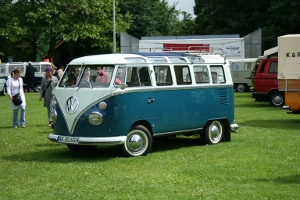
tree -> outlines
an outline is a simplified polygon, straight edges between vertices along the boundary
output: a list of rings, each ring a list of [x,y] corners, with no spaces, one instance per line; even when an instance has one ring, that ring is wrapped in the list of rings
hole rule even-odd
[[[120,13],[124,14],[129,13],[132,17],[132,22],[129,29],[127,33],[135,37],[140,38],[143,36],[155,36],[170,35],[170,33],[174,33],[173,29],[175,24],[178,24],[178,18],[179,12],[175,9],[175,5],[169,7],[166,0],[159,1],[161,0],[120,0]]]
[[[195,9],[194,9],[196,17],[195,21],[196,25],[196,34],[239,34],[244,36],[260,28],[262,29],[263,41],[263,50],[277,46],[277,37],[282,35],[289,34],[299,33],[300,29],[299,27],[300,15],[299,11],[300,7],[300,2],[296,0],[272,0],[268,1],[252,0],[253,1],[243,0],[195,0]]]
[[[90,40],[89,44],[93,47],[98,47],[107,52],[112,51],[113,42],[112,37],[112,0],[71,0],[67,1],[63,0],[46,0],[42,1],[38,0],[20,0],[10,5],[11,13],[17,13],[11,15],[10,23],[6,24],[5,28],[7,32],[1,31],[6,37],[10,37],[14,32],[21,36],[22,39],[30,42],[30,46],[37,49],[41,49],[47,46],[47,50],[43,50],[48,54],[48,57],[52,62],[56,43],[61,40],[68,41],[79,41]],[[130,19],[129,15],[116,14],[117,32],[124,31],[128,28]],[[23,12],[16,12],[20,10]]]

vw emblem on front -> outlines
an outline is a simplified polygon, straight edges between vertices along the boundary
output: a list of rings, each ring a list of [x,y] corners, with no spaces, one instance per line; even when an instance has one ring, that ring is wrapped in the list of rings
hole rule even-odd
[[[65,108],[67,113],[70,114],[72,114],[76,112],[79,106],[79,101],[77,97],[73,96],[71,96],[66,102]]]

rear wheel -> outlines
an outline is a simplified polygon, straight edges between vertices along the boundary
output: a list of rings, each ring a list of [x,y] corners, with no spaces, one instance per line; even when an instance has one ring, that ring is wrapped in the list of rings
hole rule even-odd
[[[3,91],[0,92],[0,96],[4,96],[4,91],[6,89],[3,89]]]
[[[128,157],[143,156],[147,155],[151,149],[153,141],[152,136],[147,128],[141,125],[135,125],[135,127],[134,125],[129,133],[128,132],[127,138],[124,144],[119,146],[119,149],[122,154],[123,155]]]
[[[284,105],[284,94],[281,92],[275,92],[271,93],[271,94],[269,98],[269,101],[270,105],[274,106],[279,107]]]
[[[202,142],[206,143],[207,144],[216,144],[221,142],[224,136],[225,130],[223,125],[221,121],[216,120],[214,121],[209,121],[206,126],[204,130],[201,133],[201,138]]]

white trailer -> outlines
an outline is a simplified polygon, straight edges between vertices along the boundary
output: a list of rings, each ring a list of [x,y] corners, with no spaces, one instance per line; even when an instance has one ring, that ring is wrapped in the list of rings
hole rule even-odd
[[[200,51],[202,53],[206,53],[223,54],[226,58],[235,59],[242,59],[245,57],[244,38],[216,38],[212,39],[180,39],[158,40],[139,40],[139,52],[184,52],[195,53]]]

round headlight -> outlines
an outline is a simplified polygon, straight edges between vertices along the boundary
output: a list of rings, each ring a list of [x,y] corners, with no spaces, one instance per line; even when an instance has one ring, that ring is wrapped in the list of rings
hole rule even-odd
[[[94,125],[98,125],[102,123],[103,119],[102,114],[99,112],[92,112],[91,114],[90,112],[88,119],[90,123],[90,124]]]
[[[107,105],[105,102],[100,102],[99,104],[99,108],[102,110],[106,109]]]

